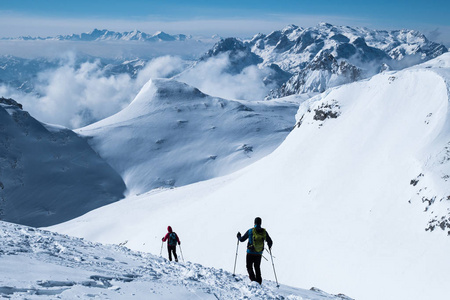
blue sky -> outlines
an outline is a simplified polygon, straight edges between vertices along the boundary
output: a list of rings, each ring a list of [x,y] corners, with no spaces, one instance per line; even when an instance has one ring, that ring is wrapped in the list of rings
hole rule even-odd
[[[230,0],[226,1],[196,0],[187,1],[173,0],[124,0],[120,1],[110,0],[80,0],[76,1],[52,0],[0,0],[0,36],[37,35],[45,36],[49,35],[77,33],[89,31],[94,28],[127,31],[137,29],[151,33],[160,30],[173,34],[178,33],[208,35],[217,33],[223,36],[234,36],[247,37],[259,32],[266,33],[279,29],[290,23],[305,27],[313,26],[322,21],[337,25],[365,26],[375,29],[415,29],[431,34],[432,39],[448,43],[450,39],[450,1],[438,0],[425,1],[387,0],[376,1],[324,0],[319,1],[285,0],[272,1],[258,0]]]

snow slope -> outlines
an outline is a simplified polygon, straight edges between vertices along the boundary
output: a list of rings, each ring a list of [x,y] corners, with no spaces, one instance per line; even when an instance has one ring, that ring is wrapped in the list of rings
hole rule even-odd
[[[91,149],[87,142],[68,129],[62,127],[40,123],[23,110],[21,105],[11,99],[0,98],[0,219],[33,226],[48,226],[66,221],[76,217],[100,206],[114,202],[124,197],[125,185],[120,176]]]
[[[198,89],[176,81],[159,79],[149,81],[142,89],[130,105],[111,117],[75,131],[81,135],[89,138],[89,143],[124,179],[130,193],[142,193],[154,188],[180,186],[230,173],[266,155],[275,149],[292,129],[300,97],[282,101],[233,101],[212,97],[202,93]]]
[[[305,290],[284,286],[277,288],[274,282],[267,283],[261,287],[251,285],[241,276],[233,277],[230,273],[220,269],[209,268],[189,262],[183,263],[172,263],[163,258],[140,252],[133,252],[124,247],[98,244],[79,239],[0,221],[0,297],[12,299],[91,299],[250,299],[270,299],[327,300],[350,299],[342,295],[334,296],[319,290]]]
[[[445,54],[427,64],[397,72],[385,72],[367,80],[332,89],[303,103],[297,114],[297,127],[274,152],[241,171],[219,178],[165,191],[154,191],[100,208],[72,221],[52,227],[53,230],[108,243],[124,243],[132,249],[158,253],[166,226],[171,225],[180,237],[185,255],[202,264],[232,270],[236,247],[236,233],[252,226],[254,217],[260,216],[274,241],[273,251],[279,282],[295,286],[317,286],[332,293],[342,292],[357,299],[443,299],[449,295],[450,240],[441,228],[425,231],[433,220],[449,219],[450,129],[449,101],[450,55]],[[245,274],[243,244],[239,247],[238,273]],[[263,261],[263,279],[273,279],[270,262]]]

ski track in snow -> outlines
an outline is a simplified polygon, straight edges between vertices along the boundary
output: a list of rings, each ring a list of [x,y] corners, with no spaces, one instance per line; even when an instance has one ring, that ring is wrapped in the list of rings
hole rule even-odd
[[[295,300],[350,299],[342,295],[334,296],[317,289],[305,290],[283,286],[277,288],[275,282],[265,281],[261,287],[250,283],[246,276],[240,275],[233,277],[231,273],[220,269],[208,268],[191,262],[181,263],[169,262],[167,259],[143,252],[134,252],[123,246],[111,245],[104,245],[47,231],[0,221],[0,297],[12,299],[170,299],[288,299]]]

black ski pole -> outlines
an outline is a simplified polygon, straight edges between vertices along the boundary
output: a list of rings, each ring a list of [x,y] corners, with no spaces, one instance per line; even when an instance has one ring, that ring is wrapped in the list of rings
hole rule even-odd
[[[183,263],[185,263],[185,262],[182,251],[181,246],[182,245],[179,245],[181,256],[183,260]]]
[[[237,241],[237,246],[235,260],[233,274],[234,277],[235,275],[236,263],[237,261],[238,253],[239,239]]]
[[[272,253],[270,248],[269,247],[269,252],[271,256],[271,259],[273,268],[276,281],[277,285],[277,288],[279,288],[279,286],[276,273],[275,270],[273,259]]]

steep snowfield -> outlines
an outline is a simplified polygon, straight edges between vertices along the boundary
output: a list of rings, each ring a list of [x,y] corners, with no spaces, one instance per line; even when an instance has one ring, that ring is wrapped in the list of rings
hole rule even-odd
[[[358,299],[442,299],[449,295],[450,239],[438,226],[433,232],[426,231],[430,219],[449,219],[450,171],[449,143],[450,139],[449,110],[450,55],[446,54],[424,65],[402,71],[379,74],[368,80],[330,90],[303,103],[297,114],[297,126],[274,152],[248,167],[231,175],[170,190],[157,190],[100,208],[72,221],[51,228],[56,231],[109,243],[124,243],[132,249],[158,253],[166,226],[170,224],[180,236],[185,256],[202,264],[232,270],[236,245],[236,233],[251,228],[255,216],[260,216],[274,241],[273,252],[280,283],[301,287],[317,286],[333,293],[341,292]],[[244,245],[239,248],[238,273],[245,274]],[[263,260],[263,279],[273,279],[271,264]]]
[[[80,135],[88,137],[90,145],[123,177],[129,191],[134,194],[145,192],[153,188],[179,186],[227,174],[249,164],[273,151],[285,138],[293,126],[300,97],[279,101],[233,101],[207,96],[195,88],[176,81],[159,79],[149,81],[142,89],[130,105],[115,115],[76,131]]]
[[[182,263],[172,263],[163,258],[140,252],[133,252],[124,247],[98,244],[79,239],[0,221],[0,263],[1,267],[0,290],[0,297],[11,299],[169,299],[268,299],[329,300],[350,299],[343,296],[334,296],[319,290],[305,290],[284,286],[277,288],[275,282],[267,282],[261,287],[249,284],[242,276],[233,277],[230,273],[220,269],[208,268],[190,262]]]
[[[86,141],[67,128],[40,123],[23,110],[20,104],[11,99],[0,98],[0,219],[12,222],[35,226],[48,226],[63,222],[81,215],[91,210],[118,200],[124,197],[125,185],[120,176],[91,149]]]

